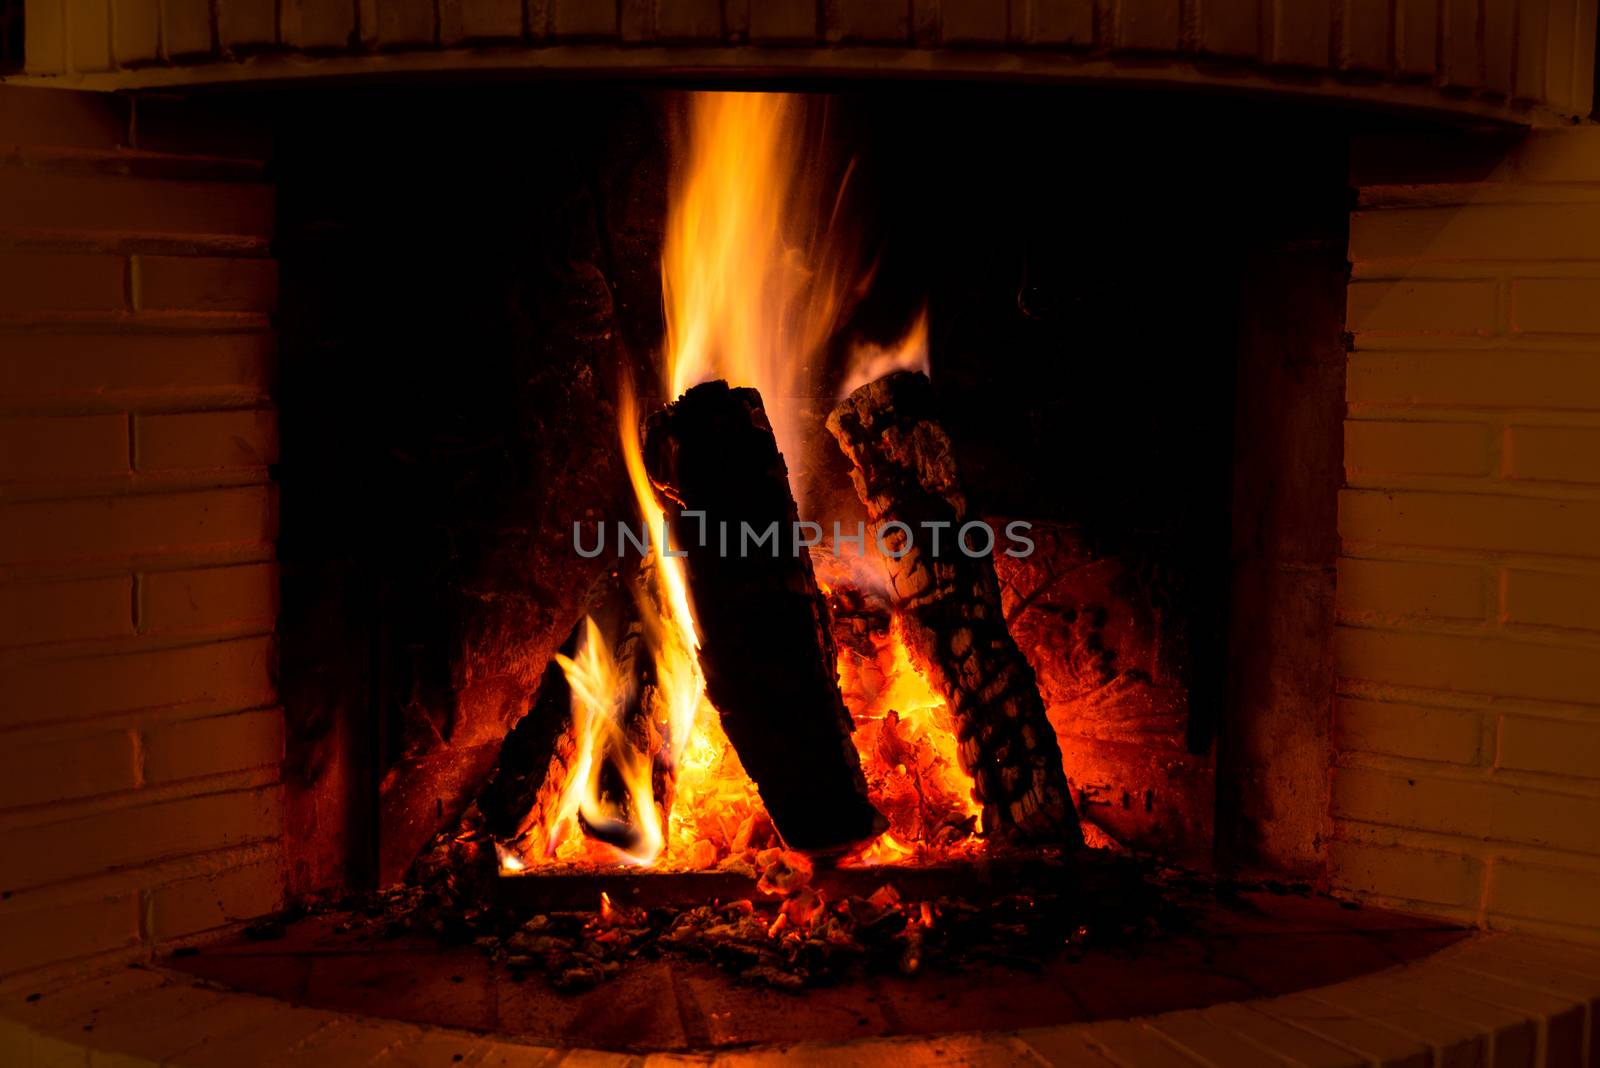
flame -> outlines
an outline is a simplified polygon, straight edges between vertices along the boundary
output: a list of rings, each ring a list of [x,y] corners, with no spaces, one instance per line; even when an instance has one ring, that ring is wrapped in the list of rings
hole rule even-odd
[[[799,99],[789,94],[710,92],[693,96],[687,134],[688,160],[669,204],[662,265],[666,331],[665,385],[673,398],[696,384],[716,378],[759,389],[780,450],[793,473],[806,463],[800,401],[821,374],[823,349],[835,329],[844,304],[844,269],[837,256],[843,245],[831,239],[815,190],[802,183],[802,114]]]
[[[641,518],[648,524],[653,578],[660,595],[652,600],[647,590],[641,597],[641,617],[653,651],[658,685],[665,695],[670,727],[670,753],[674,758],[681,753],[697,721],[704,693],[704,682],[697,656],[700,643],[688,596],[688,580],[680,557],[669,555],[670,546],[666,542],[666,516],[646,472],[640,446],[640,420],[631,384],[623,383],[618,409],[618,423],[626,471]]]
[[[576,757],[571,763],[554,818],[555,831],[549,845],[558,852],[563,842],[573,840],[578,818],[606,839],[620,860],[644,866],[654,861],[665,845],[659,813],[654,799],[649,755],[640,753],[627,739],[624,718],[633,687],[612,658],[610,644],[592,618],[586,617],[576,657],[555,654],[571,690],[572,733],[576,741]],[[602,768],[609,760],[622,781],[623,793],[621,799],[605,799],[601,789]]]
[[[896,371],[922,371],[925,375],[929,371],[928,326],[927,313],[924,309],[907,332],[894,346],[887,348],[868,343],[855,345],[851,352],[850,364],[838,394],[840,401],[860,387]]]
[[[981,809],[973,794],[973,779],[960,765],[953,713],[915,663],[899,622],[895,618],[886,634],[870,635],[870,656],[855,648],[840,647],[838,663],[841,691],[856,725],[855,738],[873,802],[890,821],[889,831],[853,854],[847,863],[854,865],[885,864],[962,852],[976,847]]]
[[[571,753],[559,755],[552,765],[566,767],[558,799],[552,806],[536,807],[527,835],[533,862],[654,865],[666,855],[694,867],[709,867],[728,852],[726,846],[759,809],[759,799],[704,695],[704,680],[697,658],[699,639],[688,595],[688,582],[681,558],[669,553],[665,515],[643,465],[637,404],[631,388],[623,388],[618,413],[621,450],[638,512],[649,528],[650,558],[635,592],[645,649],[654,671],[650,691],[639,695],[612,656],[613,640],[586,618],[576,657],[556,656],[572,692]],[[636,703],[658,730],[661,744],[654,752],[642,752],[623,719],[628,708]],[[601,767],[609,764],[622,784],[623,805],[607,799],[602,792]],[[730,829],[709,819],[717,806],[739,817]],[[657,798],[657,780],[672,782],[665,798]],[[678,797],[694,799],[692,805],[673,804]],[[503,862],[503,870],[521,870]]]

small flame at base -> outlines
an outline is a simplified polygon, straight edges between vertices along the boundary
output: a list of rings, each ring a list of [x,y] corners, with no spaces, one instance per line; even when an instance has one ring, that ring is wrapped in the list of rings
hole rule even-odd
[[[657,858],[664,844],[660,816],[654,800],[649,755],[638,752],[628,740],[623,719],[633,693],[632,681],[622,675],[610,652],[611,646],[591,617],[586,617],[576,657],[554,656],[564,673],[572,695],[572,729],[577,745],[576,759],[572,763],[555,812],[555,827],[561,832],[550,836],[551,845],[559,851],[562,839],[572,837],[578,818],[606,839],[623,862],[647,866]],[[601,792],[602,768],[609,763],[618,773],[623,785],[622,797],[607,799]]]

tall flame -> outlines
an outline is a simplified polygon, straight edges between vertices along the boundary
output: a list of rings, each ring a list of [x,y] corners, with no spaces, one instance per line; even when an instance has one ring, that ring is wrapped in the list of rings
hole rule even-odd
[[[692,97],[687,143],[689,159],[670,201],[662,264],[666,330],[665,386],[674,398],[695,384],[716,378],[760,390],[779,448],[793,469],[805,456],[798,402],[820,375],[823,348],[833,331],[842,306],[841,273],[825,254],[826,234],[814,191],[801,183],[801,105],[793,95],[764,93],[709,92]]]

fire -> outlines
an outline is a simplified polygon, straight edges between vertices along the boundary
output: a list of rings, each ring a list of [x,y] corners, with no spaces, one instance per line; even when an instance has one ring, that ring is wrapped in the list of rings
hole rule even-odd
[[[516,842],[501,849],[502,871],[518,871],[544,864],[627,864],[683,869],[731,867],[752,873],[780,842],[708,699],[697,653],[700,644],[682,560],[668,552],[664,512],[642,462],[638,404],[626,387],[618,407],[620,445],[639,516],[649,529],[650,551],[635,589],[644,664],[615,662],[616,638],[586,620],[576,655],[558,658],[571,690],[571,728],[552,762],[545,789]],[[691,100],[685,161],[671,197],[662,261],[666,335],[663,384],[670,398],[713,377],[760,390],[798,501],[807,438],[800,398],[815,392],[826,348],[843,314],[846,271],[815,194],[802,179],[801,102],[784,94],[698,93]],[[959,849],[972,840],[978,809],[958,762],[950,712],[916,669],[896,628],[851,651],[841,651],[838,671],[874,802],[891,818],[891,831],[855,854],[851,863],[885,863]],[[926,315],[892,350],[858,344],[845,380],[863,382],[897,368],[927,364]]]
[[[838,668],[842,693],[856,725],[855,739],[873,802],[890,821],[890,830],[850,859],[853,864],[893,863],[910,859],[928,860],[973,848],[982,810],[972,794],[972,778],[960,767],[953,713],[915,665],[897,621],[885,633],[870,634],[866,643],[840,648]]]
[[[639,693],[637,665],[618,665],[613,658],[614,639],[586,618],[576,657],[556,656],[572,693],[569,749],[551,763],[563,777],[556,801],[532,812],[523,855],[502,853],[502,870],[515,871],[533,863],[653,865],[667,859],[676,866],[709,867],[726,856],[740,839],[749,844],[760,801],[704,695],[704,681],[696,655],[699,644],[681,559],[667,552],[663,512],[644,468],[639,439],[640,420],[631,390],[624,389],[618,413],[621,449],[639,513],[649,526],[650,556],[635,593],[645,656],[649,657],[651,685]],[[629,715],[643,717],[649,730],[630,729]],[[605,770],[613,777],[612,789],[606,790]],[[692,804],[674,805],[678,797],[693,799]]]
[[[631,386],[624,384],[618,410],[619,429],[626,470],[641,517],[646,521],[650,535],[652,571],[656,590],[641,592],[641,615],[654,657],[658,685],[666,697],[671,755],[680,754],[701,715],[705,685],[696,656],[699,640],[689,603],[687,577],[680,558],[671,556],[664,542],[666,517],[645,471],[639,439],[640,422]]]
[[[592,619],[585,619],[582,639],[575,658],[555,654],[572,693],[572,732],[576,742],[576,759],[571,762],[557,808],[549,847],[559,855],[564,844],[586,845],[590,839],[578,833],[580,820],[592,835],[608,843],[622,861],[642,865],[652,863],[661,852],[664,843],[659,812],[654,801],[649,756],[638,751],[626,738],[624,715],[632,695],[631,685],[611,657],[610,645]],[[609,761],[614,766],[623,786],[620,798],[606,798],[601,789],[602,770]]]
[[[665,385],[673,398],[700,382],[718,378],[760,390],[780,450],[790,466],[792,485],[806,460],[806,442],[798,400],[812,388],[823,368],[822,350],[836,328],[844,304],[843,242],[834,239],[823,218],[819,193],[803,180],[802,104],[789,94],[716,92],[694,94],[687,133],[688,157],[670,201],[662,264],[666,330]],[[797,500],[804,500],[800,486],[793,486]]]
[[[896,344],[887,348],[868,343],[857,345],[852,352],[852,364],[837,395],[841,400],[860,387],[896,371],[929,372],[928,328],[927,313],[924,309],[907,332]]]

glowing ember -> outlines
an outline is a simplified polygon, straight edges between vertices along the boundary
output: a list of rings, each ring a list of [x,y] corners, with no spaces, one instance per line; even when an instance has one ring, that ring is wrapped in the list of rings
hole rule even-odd
[[[852,858],[857,863],[890,863],[910,859],[928,860],[974,845],[981,809],[972,796],[972,779],[960,768],[952,713],[912,662],[897,624],[886,634],[869,636],[871,656],[862,656],[861,647],[840,649],[839,669],[842,692],[856,724],[855,742],[861,754],[872,801],[890,820],[890,830]]]

